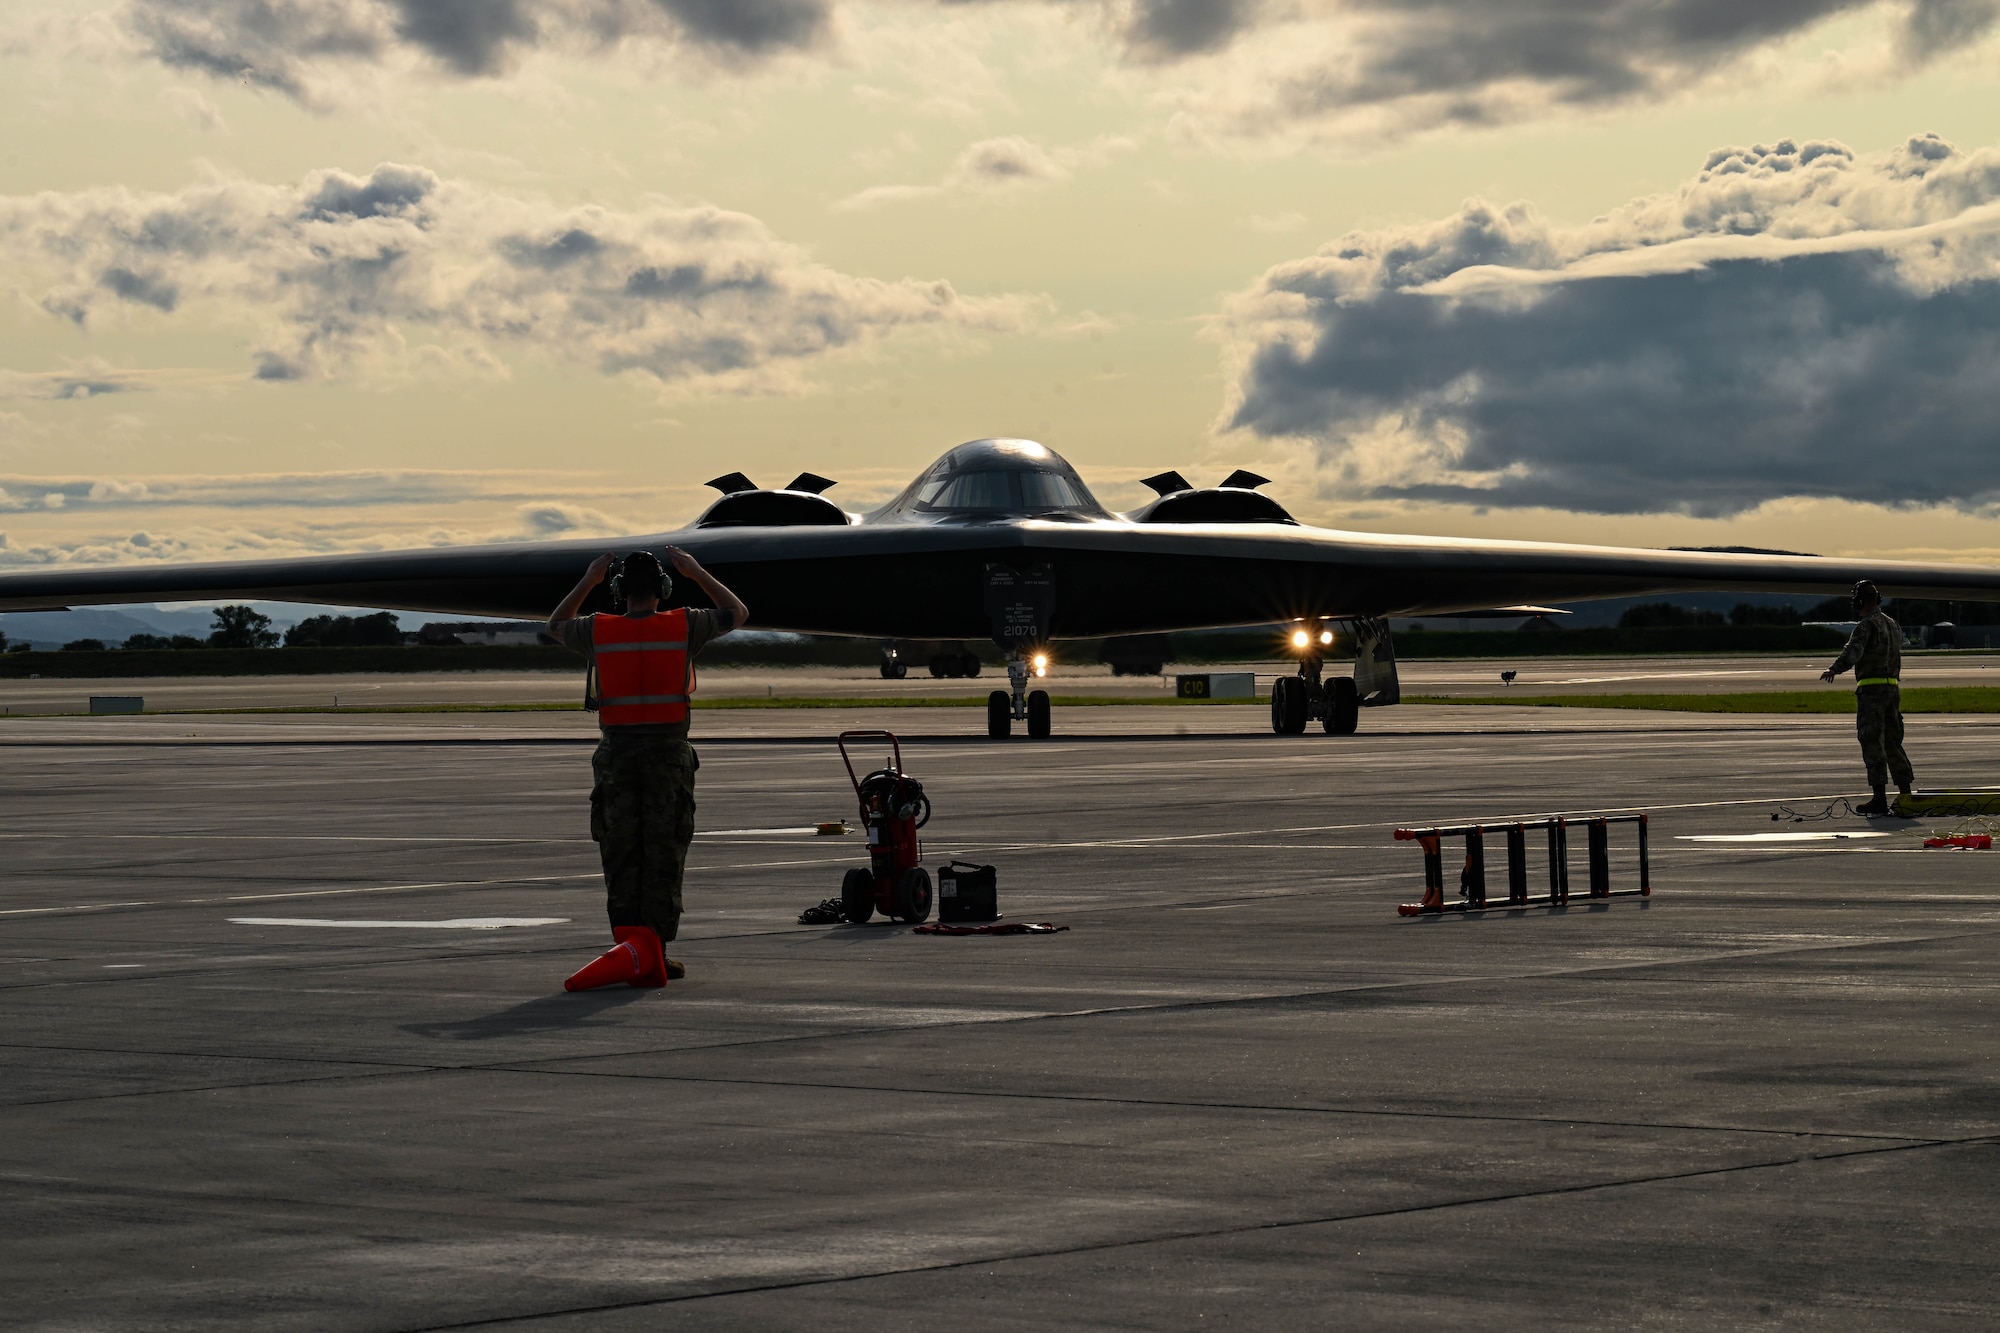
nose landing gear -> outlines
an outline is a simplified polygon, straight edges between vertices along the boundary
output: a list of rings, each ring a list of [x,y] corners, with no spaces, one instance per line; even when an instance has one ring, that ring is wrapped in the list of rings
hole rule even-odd
[[[1318,720],[1327,735],[1353,734],[1358,730],[1359,692],[1355,680],[1344,676],[1322,681],[1323,660],[1317,648],[1332,639],[1329,631],[1316,635],[1302,629],[1293,636],[1293,647],[1301,653],[1297,675],[1275,680],[1271,698],[1272,731],[1280,735],[1302,735],[1309,721]]]
[[[1009,737],[1013,721],[1025,720],[1030,738],[1047,738],[1051,733],[1051,715],[1050,700],[1047,690],[1027,688],[1031,672],[1036,678],[1046,673],[1047,655],[1040,652],[1015,651],[1009,654],[1007,666],[1011,690],[994,690],[989,694],[987,706],[987,729],[990,738]]]

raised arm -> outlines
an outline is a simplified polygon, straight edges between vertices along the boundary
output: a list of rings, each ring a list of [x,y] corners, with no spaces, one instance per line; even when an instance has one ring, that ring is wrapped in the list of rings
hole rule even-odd
[[[744,603],[728,588],[702,567],[690,553],[679,547],[666,547],[665,551],[676,573],[691,580],[705,592],[718,609],[730,615],[732,619],[731,629],[744,629],[748,622],[748,610]]]
[[[608,553],[596,558],[587,569],[583,577],[550,615],[545,626],[550,637],[557,638],[557,626],[559,622],[574,619],[587,596],[603,579],[616,557]]]

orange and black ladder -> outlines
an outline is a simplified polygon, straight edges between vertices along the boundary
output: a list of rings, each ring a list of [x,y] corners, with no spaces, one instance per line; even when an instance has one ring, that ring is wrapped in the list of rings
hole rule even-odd
[[[1510,908],[1567,906],[1569,899],[1568,829],[1580,824],[1587,832],[1588,898],[1597,899],[1624,896],[1651,896],[1648,847],[1649,820],[1646,813],[1611,815],[1557,815],[1538,820],[1396,829],[1395,840],[1418,842],[1424,854],[1424,894],[1422,902],[1398,906],[1399,915],[1410,916],[1488,910],[1491,905]],[[1620,823],[1637,824],[1638,886],[1615,890],[1611,887],[1609,825]],[[1487,897],[1485,840],[1489,833],[1504,834],[1507,859],[1507,897],[1504,904],[1490,904]],[[1529,829],[1545,828],[1548,847],[1548,896],[1531,898],[1528,891],[1527,842]],[[1460,874],[1460,901],[1447,903],[1444,896],[1443,840],[1455,837],[1465,838],[1466,854]]]

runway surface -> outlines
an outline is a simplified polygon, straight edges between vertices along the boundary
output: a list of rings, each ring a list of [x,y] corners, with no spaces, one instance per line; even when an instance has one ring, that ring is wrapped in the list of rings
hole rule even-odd
[[[425,718],[16,719],[0,744],[0,1278],[9,1326],[38,1329],[933,1328],[1983,1326],[2000,1294],[1989,1251],[2000,1209],[2000,859],[1919,849],[1923,829],[1858,819],[1773,823],[1779,803],[1812,810],[1853,789],[1858,760],[1847,720],[1413,707],[1368,714],[1359,737],[1270,737],[1260,709],[1103,708],[1101,733],[996,743],[965,736],[967,709],[906,713],[910,762],[937,804],[926,857],[995,863],[1007,918],[1070,926],[1051,938],[953,939],[793,922],[863,856],[859,838],[814,838],[805,827],[852,811],[823,714],[708,714],[679,984],[565,996],[560,979],[608,943],[585,818],[589,741],[570,715]],[[1420,887],[1419,853],[1389,835],[1400,824],[1631,807],[1653,809],[1654,898],[1445,920],[1396,917]],[[1912,717],[1909,746],[1925,783],[1996,782],[1994,720]]]
[[[576,670],[290,676],[0,680],[0,708],[9,713],[87,713],[90,695],[139,695],[150,709],[345,708],[419,705],[576,704],[582,697],[581,661]],[[1671,657],[1405,660],[1398,669],[1404,695],[1490,695],[1846,689],[1852,685],[1820,685],[1816,677],[1835,655],[1832,649],[1822,657],[1723,654]],[[988,669],[975,679],[935,679],[920,671],[903,680],[885,681],[874,668],[705,667],[700,670],[699,698],[805,697],[865,699],[927,697],[979,698],[1008,684],[1004,672]],[[1116,677],[1106,667],[1056,661],[1049,677],[1035,683],[1059,695],[1153,699],[1171,697],[1177,672],[1251,672],[1265,698],[1276,675],[1293,673],[1293,663],[1170,664],[1161,677]],[[1964,651],[1906,657],[1903,680],[1911,687],[2000,684],[2000,654]],[[1502,685],[1501,669],[1518,670],[1514,685]],[[1345,673],[1346,663],[1332,663],[1333,673]]]

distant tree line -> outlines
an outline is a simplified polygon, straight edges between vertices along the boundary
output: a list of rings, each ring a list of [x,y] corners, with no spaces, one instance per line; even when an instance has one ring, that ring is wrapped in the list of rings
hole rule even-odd
[[[285,647],[344,647],[399,646],[404,642],[395,614],[385,611],[362,616],[320,615],[301,620],[284,634]]]
[[[1641,604],[1627,609],[1618,620],[1618,628],[1733,626],[1784,626],[1815,622],[1841,622],[1854,620],[1854,610],[1848,597],[1831,597],[1802,611],[1790,605],[1768,606],[1738,603],[1725,618],[1720,612],[1696,610],[1667,602]],[[1893,598],[1883,608],[1905,628],[1948,622],[1961,625],[2000,625],[2000,604]]]
[[[281,639],[269,617],[244,604],[213,608],[210,632],[205,638],[186,634],[165,635],[149,633],[132,634],[118,646],[125,650],[266,649],[278,647]],[[285,647],[345,647],[400,646],[404,640],[395,615],[389,611],[360,616],[324,615],[309,617],[285,632],[282,640]],[[97,638],[82,638],[62,644],[63,651],[108,651],[107,643]],[[24,642],[8,646],[4,635],[0,635],[0,649],[25,652],[31,646]]]

